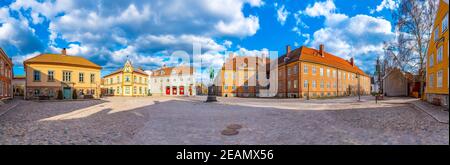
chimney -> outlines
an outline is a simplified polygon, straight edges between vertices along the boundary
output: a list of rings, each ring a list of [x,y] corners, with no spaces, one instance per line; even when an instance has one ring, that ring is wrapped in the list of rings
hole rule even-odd
[[[324,45],[322,44],[320,44],[319,51],[321,57],[324,57],[325,53],[324,52]]]
[[[61,52],[62,55],[67,55],[66,50],[66,48],[63,48]]]
[[[229,54],[229,59],[232,59],[236,56],[232,53]]]
[[[289,54],[291,51],[291,47],[292,46],[288,45],[286,47],[286,54]]]
[[[350,59],[350,63],[353,67],[354,65],[354,61],[353,57],[351,58]]]

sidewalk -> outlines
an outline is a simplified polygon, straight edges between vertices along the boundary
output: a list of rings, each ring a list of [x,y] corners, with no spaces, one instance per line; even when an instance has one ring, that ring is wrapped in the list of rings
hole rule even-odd
[[[19,104],[20,104],[21,100],[15,99],[11,100],[9,100],[4,103],[2,102],[0,105],[0,117],[6,113],[10,110],[14,108]]]
[[[412,101],[411,104],[415,106],[418,109],[423,111],[438,121],[442,123],[444,123],[448,124],[449,122],[449,113],[447,109],[443,107],[439,106],[436,106],[424,101],[418,100],[414,101]]]

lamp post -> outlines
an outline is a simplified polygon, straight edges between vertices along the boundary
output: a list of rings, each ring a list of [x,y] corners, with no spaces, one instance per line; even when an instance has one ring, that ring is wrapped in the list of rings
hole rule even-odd
[[[358,101],[362,101],[360,99],[360,76],[358,72],[356,76],[356,77],[358,80]]]

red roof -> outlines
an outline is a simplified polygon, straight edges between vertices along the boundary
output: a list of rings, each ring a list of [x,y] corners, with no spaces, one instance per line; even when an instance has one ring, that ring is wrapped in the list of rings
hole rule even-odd
[[[301,61],[316,63],[325,65],[343,70],[351,72],[358,73],[362,75],[368,75],[365,73],[355,65],[352,65],[350,61],[345,60],[341,58],[326,52],[324,52],[324,57],[320,56],[320,51],[315,49],[303,46],[301,47],[296,49],[288,53],[288,58],[286,58],[286,54],[281,56],[278,60],[280,66],[286,64],[300,60]]]

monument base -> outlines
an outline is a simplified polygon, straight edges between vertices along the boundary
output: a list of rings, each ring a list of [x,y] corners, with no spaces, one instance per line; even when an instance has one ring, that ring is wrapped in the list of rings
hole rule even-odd
[[[210,95],[208,95],[206,102],[217,102],[216,96]]]
[[[213,85],[209,87],[208,88],[208,96],[206,102],[217,102],[217,101],[214,90],[215,86]]]

